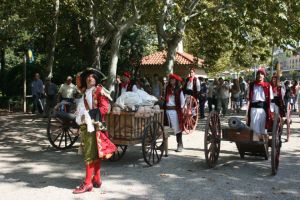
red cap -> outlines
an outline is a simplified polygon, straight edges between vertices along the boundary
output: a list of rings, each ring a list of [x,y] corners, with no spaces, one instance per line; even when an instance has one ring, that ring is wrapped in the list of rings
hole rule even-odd
[[[173,79],[177,80],[181,82],[183,81],[181,77],[179,75],[175,74],[169,74],[169,79]]]
[[[265,76],[266,76],[266,72],[264,68],[259,68],[257,72],[258,74],[260,72],[261,73]]]
[[[127,71],[125,72],[124,72],[123,76],[124,74],[124,76],[129,78],[130,80],[131,76],[131,73]]]

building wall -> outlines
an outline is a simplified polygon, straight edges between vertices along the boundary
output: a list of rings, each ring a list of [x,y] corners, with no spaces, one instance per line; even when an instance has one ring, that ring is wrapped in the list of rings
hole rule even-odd
[[[300,70],[300,57],[298,54],[297,56],[287,57],[283,57],[279,59],[279,62],[281,66],[281,70],[283,71]]]

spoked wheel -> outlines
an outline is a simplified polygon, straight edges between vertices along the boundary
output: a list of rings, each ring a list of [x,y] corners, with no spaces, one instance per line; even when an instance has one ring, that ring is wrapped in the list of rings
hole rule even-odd
[[[207,119],[205,130],[204,147],[206,161],[209,168],[214,168],[217,163],[218,157],[219,157],[221,138],[221,127],[219,115],[216,111],[212,111],[209,115]]]
[[[288,108],[287,111],[285,125],[286,123],[286,133],[287,135],[286,140],[288,143],[289,139],[291,132],[290,126],[292,121],[291,120],[291,104],[288,104]]]
[[[278,113],[276,113],[274,118],[272,132],[272,138],[271,155],[271,159],[272,175],[276,175],[278,170],[280,154],[281,143],[281,139],[282,125],[281,119],[278,115]]]
[[[165,135],[163,127],[158,121],[151,121],[146,127],[144,130],[144,133],[142,141],[142,149],[144,160],[149,166],[151,166],[159,163],[162,157],[164,150],[165,139]]]
[[[126,145],[115,145],[117,146],[117,150],[112,156],[109,160],[112,162],[114,162],[118,161],[124,156],[128,146]]]
[[[78,138],[79,134],[79,127],[75,122],[71,121],[66,121],[59,118],[55,116],[49,115],[47,129],[47,135],[48,139],[52,146],[56,148],[56,149],[63,150],[72,147]]]
[[[192,96],[190,96],[186,98],[183,114],[183,118],[184,122],[183,127],[184,125],[184,132],[188,134],[192,133],[196,128],[198,122],[199,106],[197,100]]]

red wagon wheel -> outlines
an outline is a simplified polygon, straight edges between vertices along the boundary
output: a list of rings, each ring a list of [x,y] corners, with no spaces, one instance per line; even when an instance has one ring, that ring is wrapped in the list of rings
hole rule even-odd
[[[274,118],[272,132],[272,140],[271,145],[272,143],[271,150],[271,161],[272,175],[276,175],[278,170],[280,154],[281,144],[282,123],[282,121],[280,117],[279,118],[278,113],[276,113]]]
[[[219,115],[216,111],[212,111],[209,115],[207,119],[205,130],[204,147],[206,161],[209,168],[214,168],[217,163],[218,158],[219,156],[221,140],[221,127]]]
[[[198,114],[199,110],[198,108],[199,106],[197,100],[192,96],[190,96],[186,99],[183,111],[183,120],[184,132],[188,134],[192,133],[196,128],[198,121]]]
[[[288,143],[289,139],[291,133],[290,124],[292,123],[291,118],[291,104],[289,103],[287,107],[286,121],[285,121],[287,132],[286,131],[287,136],[286,140]]]

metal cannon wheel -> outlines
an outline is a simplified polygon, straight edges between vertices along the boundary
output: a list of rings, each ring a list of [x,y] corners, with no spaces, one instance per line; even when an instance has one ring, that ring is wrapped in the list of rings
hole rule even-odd
[[[144,160],[149,166],[152,166],[159,163],[163,155],[164,151],[165,140],[165,135],[163,127],[161,123],[157,121],[151,121],[146,127],[144,130],[144,134],[142,140],[142,149]]]
[[[214,168],[217,163],[219,155],[220,150],[221,138],[221,127],[219,115],[216,111],[212,111],[209,115],[207,119],[205,130],[204,145],[204,147],[206,162],[209,168]]]
[[[199,106],[197,100],[192,96],[188,96],[185,102],[183,113],[183,120],[184,132],[188,134],[192,133],[196,128],[198,121],[199,110]]]
[[[74,121],[64,120],[63,120],[59,118],[54,114],[55,115],[49,115],[48,119],[47,132],[47,136],[49,141],[51,145],[57,149],[62,150],[72,147],[75,142],[77,141],[79,134],[79,127]]]
[[[272,175],[276,175],[278,170],[280,154],[281,145],[281,141],[282,125],[281,119],[278,115],[278,113],[276,113],[274,118],[272,131],[271,154],[271,161]]]

